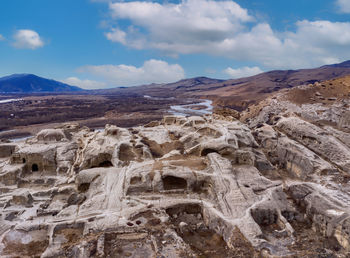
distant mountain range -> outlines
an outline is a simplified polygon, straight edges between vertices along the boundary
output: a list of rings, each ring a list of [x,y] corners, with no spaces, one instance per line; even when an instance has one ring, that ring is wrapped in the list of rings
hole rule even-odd
[[[131,87],[117,87],[119,88],[86,91],[83,93],[96,94],[117,94],[148,95],[156,97],[160,97],[207,98],[213,100],[215,104],[240,110],[244,109],[250,104],[261,100],[271,93],[285,88],[289,88],[300,85],[333,79],[347,75],[350,75],[350,60],[342,63],[324,66],[312,69],[288,70],[277,70],[263,73],[253,76],[244,78],[227,80],[220,80],[204,77],[200,77],[182,80],[174,83],[164,84],[154,84]],[[57,81],[45,79],[31,74],[17,74],[0,78],[0,92],[11,93],[60,92],[71,92],[84,91],[81,88],[65,84]]]
[[[51,92],[66,92],[81,91],[82,89],[78,87],[69,85],[64,83],[53,80],[47,79],[31,74],[16,74],[0,78],[0,92],[5,93],[28,93]]]
[[[286,88],[290,88],[301,85],[329,80],[345,76],[350,74],[350,60],[342,63],[330,65],[326,65],[318,68],[311,69],[289,70],[276,70],[263,73],[253,76],[244,78],[227,80],[223,81],[202,77],[182,80],[175,83],[165,84],[155,84],[135,87],[124,89],[116,89],[102,90],[102,92],[114,93],[118,92],[140,94],[148,95],[158,97],[164,97],[205,98],[213,100],[215,105],[229,107],[238,110],[242,110],[246,108],[251,104],[260,101],[273,92]]]

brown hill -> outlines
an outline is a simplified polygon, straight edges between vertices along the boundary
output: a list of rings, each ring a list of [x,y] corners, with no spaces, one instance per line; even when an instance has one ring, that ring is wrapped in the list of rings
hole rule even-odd
[[[299,88],[295,88],[288,92],[284,97],[284,98],[293,103],[300,104],[298,105],[305,104],[321,103],[324,104],[332,104],[336,101],[342,101],[350,97],[350,76],[343,77],[331,80],[325,81],[321,83],[316,83],[311,87]]]
[[[216,89],[203,90],[200,94],[201,96],[205,95],[206,97],[214,100],[215,104],[222,106],[228,106],[239,110],[245,108],[250,104],[263,99],[271,93],[286,88],[291,88],[296,86],[329,80],[344,76],[350,74],[350,62],[345,62],[343,66],[342,64],[331,66],[324,66],[319,68],[313,69],[292,70],[286,71],[273,71],[246,78],[226,81]]]
[[[150,95],[156,97],[184,97],[205,98],[213,100],[215,105],[219,106],[228,107],[238,110],[243,110],[252,103],[256,103],[272,93],[285,88],[290,88],[305,84],[310,84],[340,77],[350,74],[350,60],[339,64],[323,66],[318,68],[312,69],[288,70],[277,70],[264,73],[249,77],[237,79],[226,80],[226,81],[211,79],[205,77],[201,77],[183,80],[175,83],[165,84],[157,84],[147,85],[129,88],[120,88],[103,91],[106,93],[121,93]]]
[[[332,113],[336,113],[338,115],[330,115],[330,117],[337,116],[343,117],[343,119],[349,119],[350,115],[348,102],[350,97],[350,75],[330,80],[319,82],[305,86],[295,87],[291,89],[286,89],[272,94],[265,99],[253,105],[250,105],[247,109],[240,113],[240,121],[246,122],[253,118],[258,117],[262,110],[268,106],[276,106],[276,102],[282,103],[289,103],[295,106],[295,105],[301,108],[304,104],[308,104],[304,106],[314,105],[316,107],[321,107],[322,111],[314,111],[317,109],[310,109],[310,114],[315,113],[319,116],[320,120],[317,120],[317,123],[321,124],[325,122],[326,125],[330,125],[327,119],[322,119],[322,113],[327,110]],[[337,106],[338,104],[344,108],[345,112],[335,111],[333,105]],[[292,109],[289,104],[288,110],[295,113],[300,113],[301,111],[297,109]],[[275,111],[276,115],[279,111]],[[306,110],[305,113],[309,113]]]

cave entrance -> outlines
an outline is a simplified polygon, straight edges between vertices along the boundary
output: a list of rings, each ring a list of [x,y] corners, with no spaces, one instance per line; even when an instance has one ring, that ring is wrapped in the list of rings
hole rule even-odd
[[[114,165],[110,162],[112,161],[107,160],[102,162],[97,166],[100,167],[111,167]]]
[[[100,153],[96,158],[91,161],[91,168],[102,167],[113,167],[113,165],[111,161],[112,157],[112,155],[108,153]]]
[[[276,209],[268,209],[260,208],[256,208],[251,210],[251,214],[256,223],[260,226],[264,227],[272,225],[277,223],[278,218],[278,214]]]
[[[209,148],[205,148],[207,149],[203,149],[201,153],[201,156],[206,156],[210,153],[217,153],[217,151],[213,149]]]
[[[166,177],[162,178],[163,184],[163,189],[166,190],[183,189],[183,190],[187,188],[187,181],[184,179],[179,177],[171,176],[164,176]]]
[[[37,164],[35,163],[33,164],[32,165],[32,172],[36,172],[39,171],[39,168]]]

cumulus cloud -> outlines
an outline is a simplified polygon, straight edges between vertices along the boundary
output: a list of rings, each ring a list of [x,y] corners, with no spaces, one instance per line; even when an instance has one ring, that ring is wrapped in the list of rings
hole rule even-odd
[[[85,73],[92,75],[97,76],[101,78],[108,83],[109,86],[133,86],[142,84],[153,83],[167,83],[177,81],[185,78],[185,73],[183,69],[180,65],[176,64],[169,64],[165,61],[152,59],[147,61],[140,67],[135,67],[135,66],[120,64],[122,65],[108,65],[86,66],[80,68],[79,71]]]
[[[109,3],[111,18],[117,21],[125,20],[131,23],[126,27],[115,27],[105,34],[108,39],[136,49],[156,49],[171,55],[201,53],[229,57],[235,60],[259,63],[266,68],[292,68],[307,67],[327,64],[332,60],[339,60],[350,59],[350,22],[311,21],[307,20],[296,22],[294,31],[274,31],[268,23],[258,22],[256,18],[250,15],[248,11],[233,1],[227,0],[223,1],[203,0],[182,0],[179,4],[132,1]]]
[[[13,38],[14,38],[13,46],[17,48],[30,49],[36,49],[44,46],[44,42],[43,41],[37,32],[32,30],[17,30],[15,33]]]
[[[114,42],[118,42],[124,44],[125,46],[126,42],[126,33],[124,31],[120,30],[117,28],[113,28],[112,31],[105,34],[107,38],[108,39]]]
[[[336,2],[340,12],[345,13],[350,13],[350,1],[348,0],[337,0],[337,2]]]
[[[229,76],[234,79],[236,78],[240,78],[252,76],[263,72],[260,68],[255,66],[256,67],[245,67],[234,69],[230,67],[226,68],[223,72]]]
[[[82,80],[76,77],[69,77],[63,80],[62,81],[62,82],[73,86],[77,86],[82,88],[85,89],[100,89],[105,87],[107,85],[103,82],[101,82],[90,80]]]
[[[241,23],[254,20],[248,13],[246,9],[241,8],[238,4],[232,1],[226,1],[218,2],[209,0],[187,0],[177,4],[166,3],[162,4],[150,2],[118,2],[109,4],[112,17],[116,19],[125,19],[129,20],[137,27],[147,31],[149,35],[141,34],[138,29],[128,30],[129,42],[123,43],[135,45],[135,41],[146,41],[147,36],[153,39],[147,43],[152,45],[156,48],[167,48],[167,44],[172,45],[179,41],[184,44],[195,44],[204,41],[219,41],[225,39],[227,34],[236,32],[242,29]],[[111,33],[117,31],[120,36],[120,29],[114,29]],[[108,33],[106,38],[112,39]],[[189,51],[184,48],[184,52]]]

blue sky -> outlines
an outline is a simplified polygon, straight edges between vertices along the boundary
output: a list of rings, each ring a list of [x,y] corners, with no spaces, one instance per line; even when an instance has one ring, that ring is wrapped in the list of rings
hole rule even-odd
[[[242,77],[273,69],[288,69],[314,67],[326,64],[339,62],[350,59],[350,0],[258,0],[215,1],[205,0],[159,1],[58,0],[2,0],[0,4],[0,76],[16,73],[32,73],[86,88],[98,88],[139,85],[153,82],[160,83],[176,81],[183,78],[202,76],[225,79]]]

